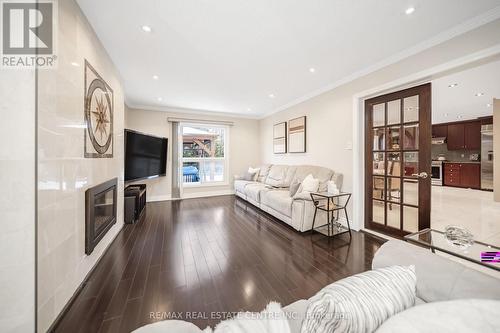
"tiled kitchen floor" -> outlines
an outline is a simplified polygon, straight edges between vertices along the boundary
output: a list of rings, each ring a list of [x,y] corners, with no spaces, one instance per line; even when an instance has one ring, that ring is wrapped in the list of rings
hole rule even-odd
[[[473,235],[476,240],[495,245],[500,246],[500,202],[493,202],[493,193],[485,191],[448,187],[432,186],[431,228],[443,231],[446,226],[451,224],[466,227]]]

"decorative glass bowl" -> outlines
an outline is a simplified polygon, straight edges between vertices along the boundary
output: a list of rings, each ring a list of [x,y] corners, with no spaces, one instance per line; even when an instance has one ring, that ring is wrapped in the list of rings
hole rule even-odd
[[[444,236],[447,241],[451,245],[460,249],[465,250],[469,247],[474,243],[473,236],[471,232],[464,228],[459,226],[450,225],[445,228],[445,232]]]

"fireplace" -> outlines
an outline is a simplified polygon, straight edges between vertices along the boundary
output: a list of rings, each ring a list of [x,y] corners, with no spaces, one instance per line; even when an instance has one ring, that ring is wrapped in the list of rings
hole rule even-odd
[[[85,205],[86,209],[85,214],[85,252],[88,256],[92,253],[95,247],[116,221],[117,209],[117,184],[118,178],[113,179],[86,190],[85,195]]]

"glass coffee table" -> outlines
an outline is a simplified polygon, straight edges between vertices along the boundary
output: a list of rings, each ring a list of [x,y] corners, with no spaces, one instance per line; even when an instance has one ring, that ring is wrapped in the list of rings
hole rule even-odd
[[[445,238],[444,232],[439,231],[427,228],[418,232],[410,234],[404,237],[405,240],[412,243],[430,248],[432,252],[439,251],[461,258],[495,270],[500,271],[500,247],[476,241],[470,246],[464,249],[458,246],[453,244]]]

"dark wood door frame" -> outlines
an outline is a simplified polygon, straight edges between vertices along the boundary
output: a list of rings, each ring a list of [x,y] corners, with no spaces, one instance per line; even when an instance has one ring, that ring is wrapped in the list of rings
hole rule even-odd
[[[432,136],[431,111],[431,83],[427,83],[422,85],[372,98],[365,101],[365,198],[364,202],[365,210],[365,227],[369,229],[375,230],[398,237],[408,234],[403,228],[403,187],[400,188],[401,196],[401,219],[400,217],[401,228],[399,229],[373,222],[373,145],[374,135],[372,110],[374,105],[400,99],[417,95],[419,96],[419,143],[418,151],[419,157],[419,168],[418,173],[425,172],[430,176],[426,179],[419,179],[418,196],[419,217],[418,226],[419,230],[430,227],[431,185],[431,140]],[[400,138],[404,136],[403,122],[401,118],[401,125]],[[405,168],[401,167],[401,177],[403,178]],[[386,103],[385,114],[385,118],[387,119],[387,105]],[[401,165],[403,166],[403,156],[401,156]],[[401,105],[401,114],[405,113]],[[385,156],[385,162],[387,165],[387,153]],[[387,216],[387,208],[385,207],[385,216]],[[387,127],[387,120],[385,123]]]

